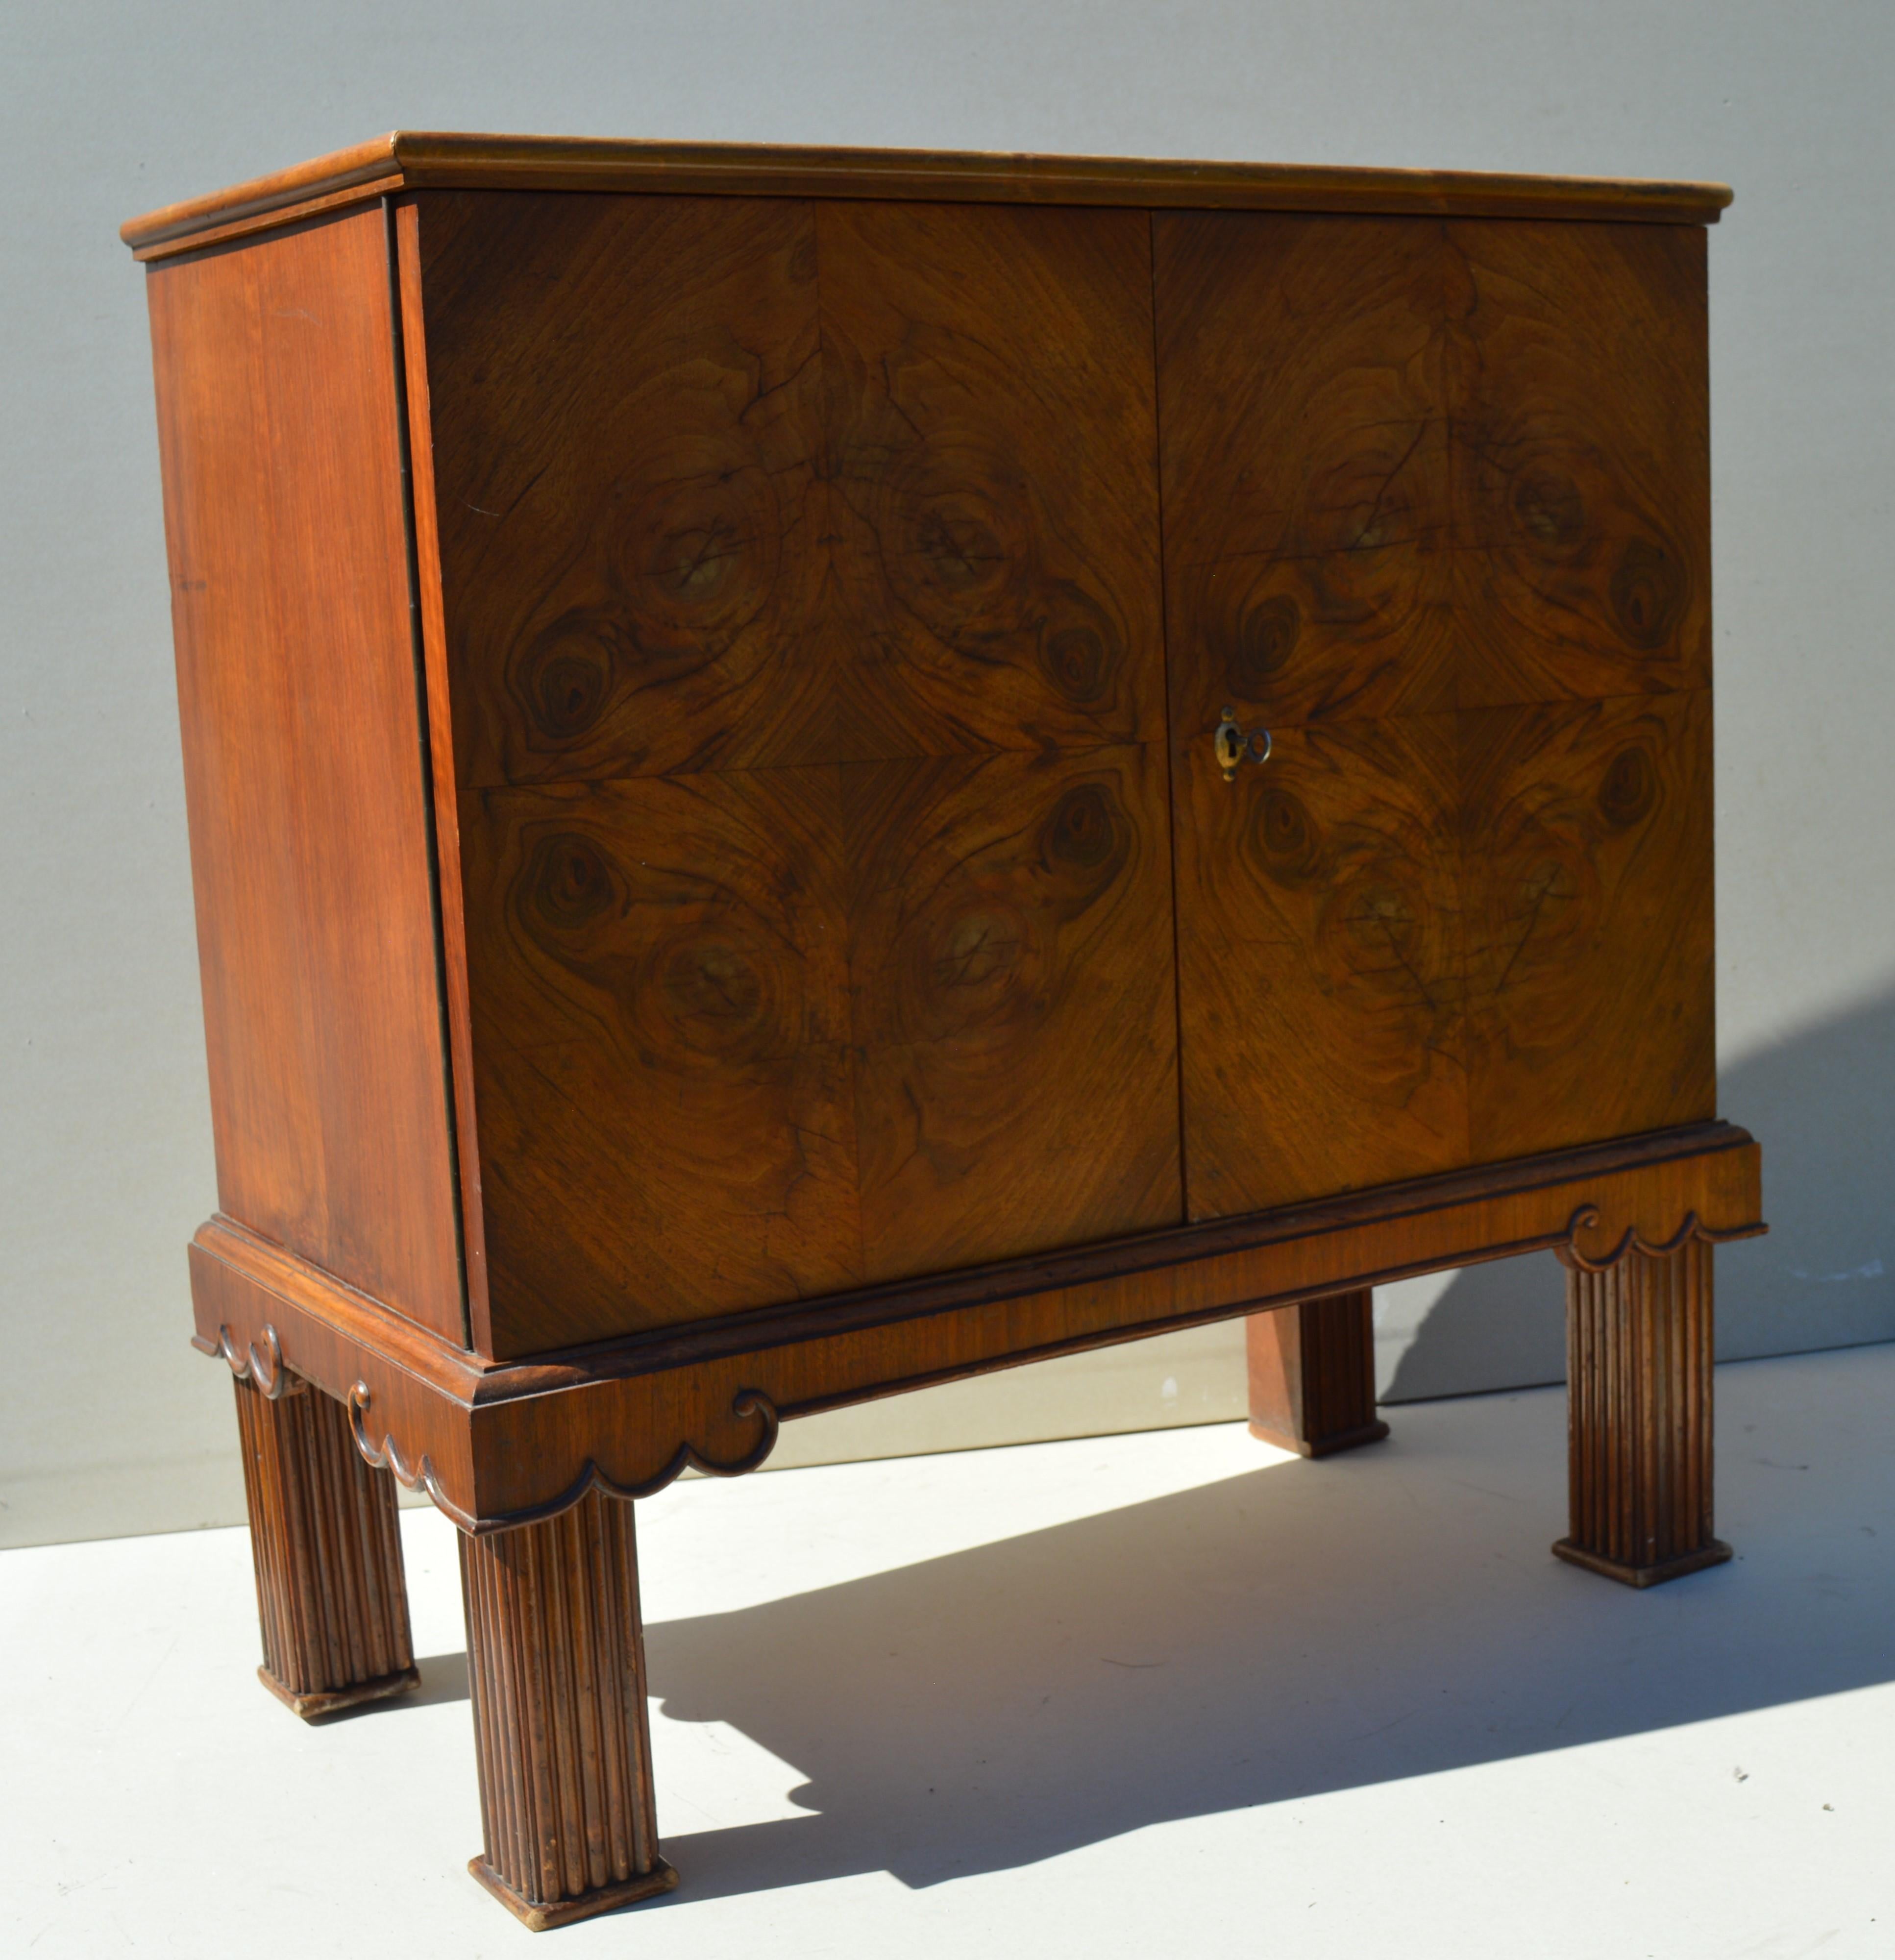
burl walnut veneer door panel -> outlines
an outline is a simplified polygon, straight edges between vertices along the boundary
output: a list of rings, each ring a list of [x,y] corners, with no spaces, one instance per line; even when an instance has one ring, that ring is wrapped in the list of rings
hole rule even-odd
[[[387,218],[379,208],[283,231],[232,250],[154,264],[148,275],[177,670],[221,1210],[455,1341],[466,1338],[428,830],[428,793],[410,605]]]
[[[1155,243],[1177,855],[1185,1153],[1190,1215],[1207,1217],[1687,1121],[1712,1115],[1708,498],[1702,233],[1696,228],[1160,214]],[[1211,738],[1224,709],[1275,736],[1272,758],[1224,780]]]
[[[511,1354],[1173,1223],[1180,1217],[1147,221],[1135,213],[735,199],[428,193],[417,198],[419,298],[408,329],[425,338],[495,1352]]]

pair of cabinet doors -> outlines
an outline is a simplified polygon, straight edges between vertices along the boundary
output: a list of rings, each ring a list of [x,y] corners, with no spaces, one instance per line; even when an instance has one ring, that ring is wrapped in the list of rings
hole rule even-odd
[[[653,196],[425,192],[416,202],[490,1287],[578,1335],[664,1323],[1256,1209],[1712,1115],[1709,558],[1703,232],[1696,227]],[[1225,710],[1275,743],[1226,781],[1212,736]]]

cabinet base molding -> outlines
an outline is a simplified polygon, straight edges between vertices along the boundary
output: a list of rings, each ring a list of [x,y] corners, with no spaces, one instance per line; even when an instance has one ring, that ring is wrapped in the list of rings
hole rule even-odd
[[[356,1447],[423,1488],[461,1529],[479,1536],[532,1524],[598,1491],[646,1494],[690,1462],[728,1475],[756,1467],[783,1421],[1005,1367],[1227,1318],[1326,1309],[1339,1295],[1422,1273],[1542,1249],[1560,1250],[1588,1268],[1677,1241],[1683,1223],[1696,1243],[1761,1233],[1759,1150],[1744,1131],[1709,1122],[991,1265],[635,1335],[584,1349],[506,1361],[460,1348],[227,1217],[207,1222],[190,1252],[200,1348],[253,1375],[290,1370],[356,1411]],[[1336,1449],[1368,1440],[1377,1421],[1371,1395],[1355,1416],[1339,1410],[1300,1436]],[[1297,1430],[1252,1405],[1270,1440]]]
[[[679,1879],[676,1869],[661,1858],[648,1873],[624,1882],[592,1888],[576,1896],[546,1904],[533,1904],[511,1885],[481,1857],[469,1860],[468,1872],[532,1931],[544,1931],[619,1909],[676,1888]]]

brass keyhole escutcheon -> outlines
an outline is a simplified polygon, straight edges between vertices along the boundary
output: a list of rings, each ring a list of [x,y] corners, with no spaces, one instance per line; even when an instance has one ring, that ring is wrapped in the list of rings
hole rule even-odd
[[[1260,728],[1247,733],[1237,724],[1233,708],[1226,705],[1213,737],[1215,752],[1225,781],[1234,781],[1238,767],[1247,759],[1260,765],[1269,759],[1273,744],[1269,730]]]

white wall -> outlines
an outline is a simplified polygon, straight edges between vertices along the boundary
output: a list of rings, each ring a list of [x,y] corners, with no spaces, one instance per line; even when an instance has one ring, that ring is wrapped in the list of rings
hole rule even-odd
[[[1724,1344],[1734,1354],[1895,1338],[1895,1260],[1887,1185],[1895,1131],[1895,686],[1883,597],[1895,477],[1890,426],[1895,8],[1883,5],[1486,0],[912,4],[608,4],[174,0],[164,8],[11,0],[0,12],[0,1543],[176,1527],[240,1514],[225,1377],[190,1351],[183,1244],[213,1201],[142,278],[114,236],[123,217],[398,126],[1099,151],[1728,179],[1738,201],[1711,241],[1718,606],[1720,978],[1727,1112],[1763,1135],[1774,1238],[1720,1255]],[[1556,1297],[1530,1265],[1498,1286],[1491,1271],[1384,1301],[1384,1373],[1396,1393],[1438,1393],[1557,1367]],[[1059,1424],[1104,1427],[1166,1413],[1163,1380],[1196,1369],[1186,1414],[1236,1413],[1238,1344],[1228,1332],[1048,1377]],[[1013,1376],[826,1421],[838,1450],[993,1439],[1033,1418],[1029,1376]]]

